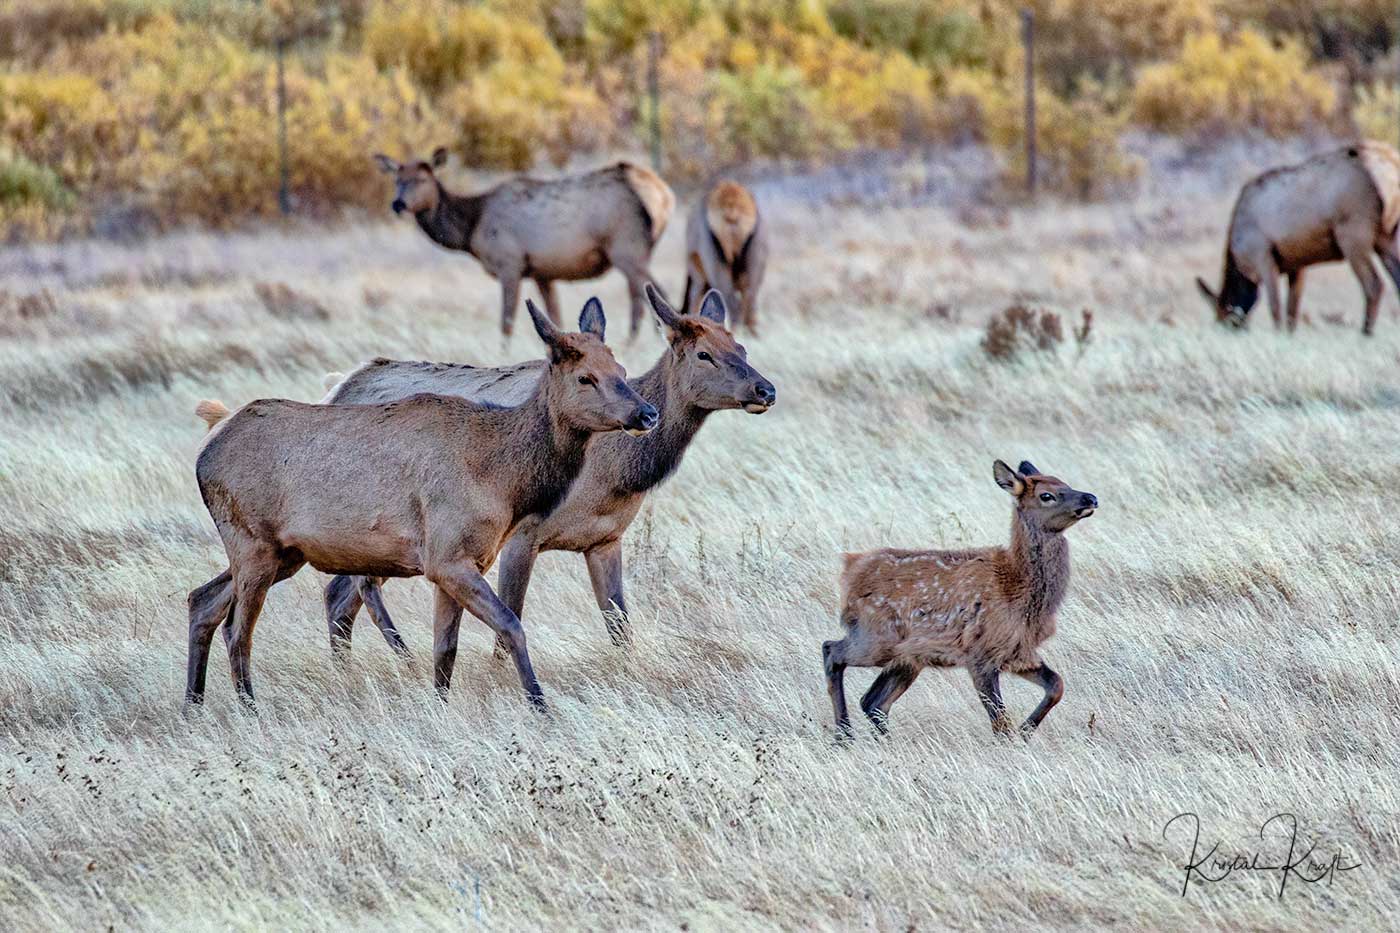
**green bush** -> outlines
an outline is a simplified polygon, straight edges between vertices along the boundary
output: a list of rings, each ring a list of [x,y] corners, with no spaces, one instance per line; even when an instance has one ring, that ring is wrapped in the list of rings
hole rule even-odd
[[[36,204],[44,208],[65,209],[73,203],[73,194],[54,170],[36,163],[22,156],[0,154],[0,208],[13,208],[21,205]]]

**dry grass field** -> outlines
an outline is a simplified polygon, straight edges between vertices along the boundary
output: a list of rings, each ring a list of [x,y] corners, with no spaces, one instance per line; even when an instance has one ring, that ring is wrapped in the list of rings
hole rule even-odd
[[[438,703],[428,682],[432,598],[423,581],[390,581],[385,594],[418,661],[402,667],[363,616],[348,674],[332,666],[319,602],[320,575],[309,569],[271,591],[253,653],[261,710],[241,713],[216,639],[206,707],[183,717],[187,591],[223,568],[223,553],[193,481],[197,399],[319,398],[323,375],[374,355],[501,363],[539,354],[528,327],[502,348],[495,286],[471,259],[437,250],[410,224],[10,248],[0,253],[0,911],[6,930],[130,928],[720,929],[1382,929],[1400,912],[1400,523],[1395,498],[1400,430],[1400,320],[1388,293],[1374,340],[1360,337],[1360,290],[1344,268],[1313,273],[1298,336],[1275,336],[1262,309],[1246,334],[1213,326],[1191,278],[1218,275],[1220,243],[1241,167],[1116,205],[1022,209],[817,207],[785,188],[768,198],[775,252],[749,359],[779,387],[772,413],[714,415],[676,476],[653,496],[625,543],[637,645],[625,654],[609,646],[578,555],[547,554],[537,566],[524,621],[552,716],[530,711],[512,669],[492,664],[488,629],[467,619],[449,703]],[[926,673],[894,710],[891,737],[835,746],[819,645],[840,633],[835,617],[838,552],[883,545],[948,546],[1005,541],[1011,504],[990,476],[992,459],[1030,460],[1101,499],[1100,513],[1071,530],[1076,576],[1046,659],[1066,677],[1066,697],[1030,743],[995,741],[964,672]],[[1361,866],[1314,884],[1262,870],[1182,887],[1192,840],[1178,813],[1199,813],[1201,848],[1277,861],[1286,851],[1274,813],[1297,814],[1299,854]],[[1095,318],[1089,343],[993,363],[979,346],[986,318],[1015,301]],[[620,336],[627,316],[621,279],[562,287],[567,310],[597,289]],[[679,218],[658,251],[657,272],[672,291],[681,280]],[[663,349],[651,329],[619,358],[641,373]],[[1013,714],[1025,716],[1038,691],[1014,679],[1004,688]],[[852,703],[875,672],[849,672]]]

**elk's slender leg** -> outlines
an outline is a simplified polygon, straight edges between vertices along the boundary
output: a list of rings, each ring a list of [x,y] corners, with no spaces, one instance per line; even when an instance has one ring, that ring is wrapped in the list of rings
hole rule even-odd
[[[844,673],[847,662],[846,657],[846,642],[843,640],[823,642],[823,660],[829,695],[832,703],[838,740],[849,739],[853,737],[844,691]]]
[[[500,599],[518,619],[523,619],[523,608],[535,560],[538,556],[533,535],[523,530],[513,535],[502,550],[498,558],[498,587]],[[493,660],[500,663],[512,654],[510,639],[498,631],[493,650]]]
[[[234,605],[234,590],[230,570],[225,570],[207,583],[190,592],[187,599],[189,614],[189,636],[185,704],[198,704],[203,702],[209,652],[214,632]]]
[[[1017,671],[1016,675],[1040,686],[1045,691],[1041,701],[1020,727],[1023,735],[1028,737],[1040,724],[1051,709],[1060,702],[1064,692],[1063,679],[1045,664],[1042,663],[1037,667],[1028,671]]]
[[[1396,288],[1398,297],[1400,297],[1400,256],[1393,238],[1380,246],[1377,251],[1388,274]]]
[[[627,280],[631,310],[629,341],[635,341],[647,306],[644,293],[645,286],[649,281],[664,298],[665,294],[660,285],[653,280],[648,271],[646,255],[639,257],[610,255],[609,260]]]
[[[863,711],[882,735],[888,733],[888,713],[893,703],[901,697],[915,681],[920,672],[917,668],[905,664],[895,663],[884,668],[863,697],[860,704]]]
[[[363,602],[360,592],[359,578],[346,575],[336,575],[327,584],[323,593],[323,597],[332,654],[339,663],[347,660],[350,649],[354,622]]]
[[[1289,285],[1287,301],[1287,330],[1291,333],[1296,331],[1305,271],[1302,267],[1288,274],[1288,281]]]
[[[441,699],[446,700],[457,653],[458,633],[463,610],[461,605],[455,600],[440,585],[435,588],[434,617],[434,685]]]
[[[1011,722],[1007,717],[1000,690],[1000,676],[997,668],[978,667],[969,669],[977,695],[989,717],[994,731],[999,734],[1009,734],[1012,730]]]
[[[681,297],[683,302],[679,312],[683,315],[691,313],[691,309],[696,306],[696,299],[693,297],[698,288],[692,273],[688,271],[682,295]]]
[[[519,299],[520,282],[521,278],[519,271],[513,270],[500,273],[500,278],[502,293],[502,335],[508,341],[513,331],[513,323]]]
[[[1374,267],[1369,250],[1349,249],[1343,244],[1343,251],[1360,283],[1365,297],[1365,307],[1362,333],[1368,336],[1373,334],[1375,321],[1383,291],[1383,287],[1379,276]]]
[[[758,330],[756,317],[755,290],[746,283],[741,286],[740,299],[740,304],[742,312],[741,319],[746,330],[758,337]]]
[[[1265,288],[1271,316],[1275,330],[1281,329],[1283,322],[1281,300],[1278,278],[1280,273],[1275,262],[1271,259],[1264,265],[1263,283]]]
[[[562,327],[562,321],[556,289],[553,280],[548,279],[536,278],[535,281],[544,302],[546,312],[552,323],[557,327]]]
[[[386,642],[395,653],[404,660],[409,660],[412,656],[394,624],[382,597],[383,578],[367,577],[359,577],[358,582],[359,594],[373,621],[380,631]]]
[[[603,614],[606,627],[613,645],[623,647],[631,645],[631,637],[622,581],[622,545],[619,539],[584,552],[596,602]]]
[[[485,579],[474,568],[464,565],[452,565],[431,571],[428,577],[456,603],[508,639],[522,685],[531,702],[538,708],[544,708],[543,696],[528,654],[524,629],[518,617],[494,593]],[[439,646],[443,651],[448,663],[439,666],[438,681],[440,690],[445,691],[450,680],[451,661],[455,659],[456,641],[456,625],[450,630],[450,639],[444,639],[440,645],[435,643],[435,657],[439,656]],[[450,656],[444,653],[450,648]],[[441,672],[445,667],[445,677]]]
[[[251,708],[255,700],[251,682],[251,655],[253,632],[268,591],[275,582],[291,575],[300,567],[300,563],[285,562],[272,554],[245,560],[234,579],[236,601],[231,619],[232,633],[227,642],[231,674],[237,694],[244,703]]]

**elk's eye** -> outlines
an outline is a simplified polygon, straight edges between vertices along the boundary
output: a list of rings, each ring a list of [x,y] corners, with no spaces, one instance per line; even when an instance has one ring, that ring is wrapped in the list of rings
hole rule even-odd
[[[581,385],[590,386],[596,386],[596,380],[593,376],[583,375],[585,376],[580,376],[578,380]]]
[[[703,361],[709,362],[713,362],[712,356],[707,352],[702,350],[697,353],[697,358]]]
[[[1040,494],[1040,500],[1047,503],[1054,502],[1056,498],[1053,494],[1046,492]]]

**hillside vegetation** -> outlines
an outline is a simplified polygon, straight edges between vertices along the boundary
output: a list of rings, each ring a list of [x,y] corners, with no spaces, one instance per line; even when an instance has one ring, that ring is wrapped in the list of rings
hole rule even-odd
[[[0,11],[0,223],[11,238],[76,230],[160,227],[189,220],[221,227],[276,212],[278,179],[275,47],[285,39],[289,174],[298,214],[329,216],[382,201],[368,153],[423,154],[441,142],[472,170],[517,170],[646,149],[650,112],[645,93],[649,36],[659,33],[662,148],[667,177],[680,184],[723,166],[772,159],[824,160],[857,151],[979,139],[1004,152],[1007,173],[1018,175],[1023,131],[1019,4],[1010,0],[355,0],[268,0],[27,0]],[[1121,150],[1120,135],[1134,126],[1207,142],[1238,133],[1353,132],[1355,119],[1369,134],[1394,137],[1396,112],[1391,84],[1381,79],[1393,40],[1393,10],[1385,0],[1267,3],[1254,0],[1029,0],[1039,23],[1040,142],[1047,186],[1076,197],[1095,197],[1130,186],[1142,167]]]

